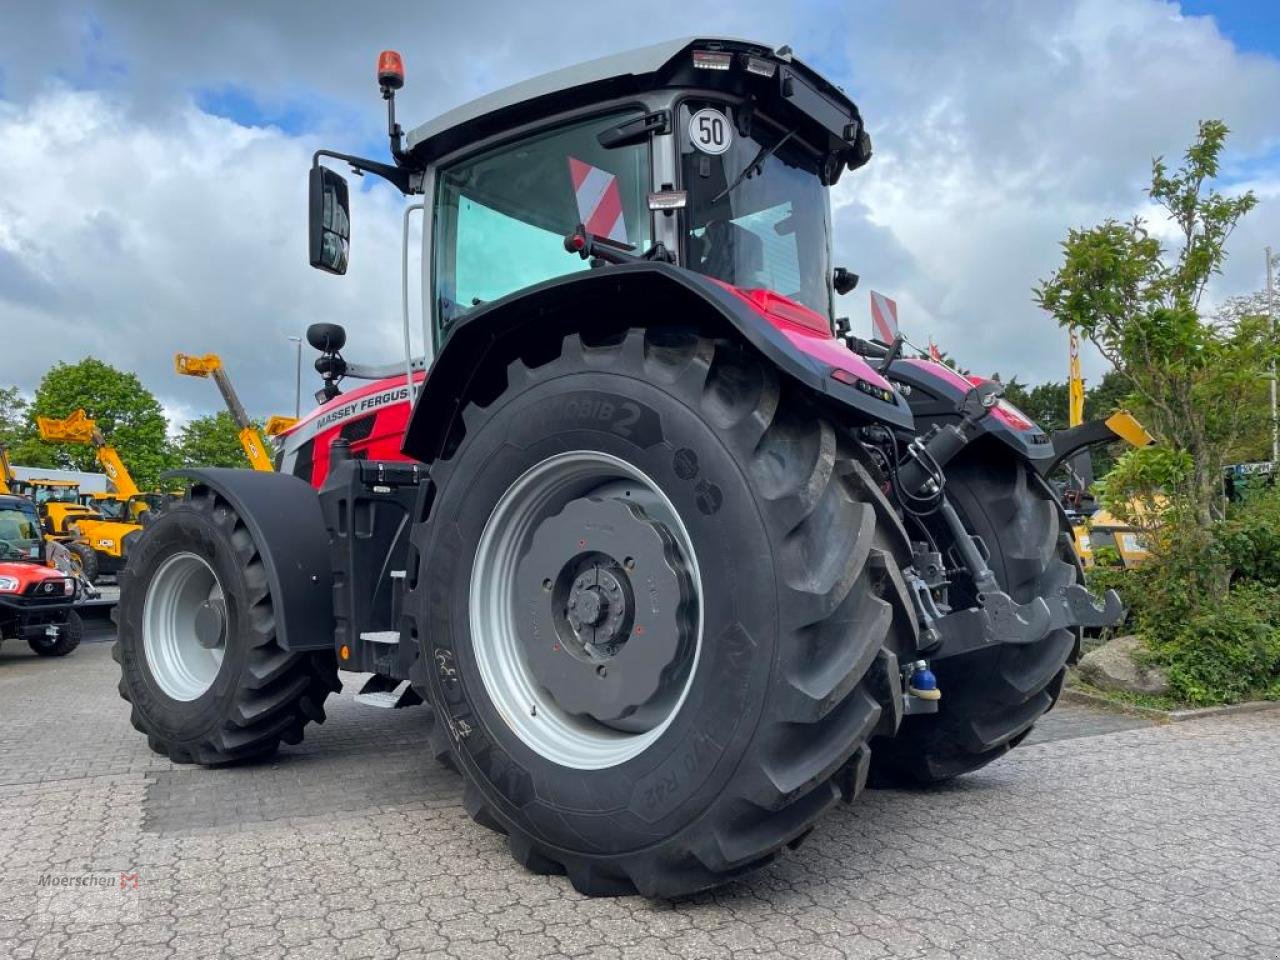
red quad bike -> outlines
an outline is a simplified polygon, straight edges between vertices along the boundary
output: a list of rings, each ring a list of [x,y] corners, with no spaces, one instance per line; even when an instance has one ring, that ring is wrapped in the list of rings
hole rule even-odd
[[[378,62],[388,112],[391,163],[318,150],[311,171],[310,261],[324,272],[345,273],[350,241],[347,183],[322,157],[386,179],[412,198],[404,217],[422,209],[422,357],[410,356],[410,304],[403,302],[405,361],[386,369],[347,363],[340,326],[312,326],[323,405],[284,437],[277,472],[189,470],[190,495],[146,529],[122,576],[117,655],[134,725],[172,760],[215,764],[267,755],[321,720],[339,668],[370,674],[361,698],[391,706],[430,703],[432,750],[465,778],[465,806],[477,822],[505,834],[513,857],[536,872],[563,873],[586,894],[684,895],[744,875],[799,843],[837,799],[854,800],[868,780],[927,782],[977,768],[1016,744],[1056,697],[1080,627],[1117,616],[1118,597],[1092,600],[1067,552],[1061,509],[1035,468],[1053,455],[1051,440],[999,398],[998,384],[970,385],[942,366],[898,359],[898,348],[858,342],[833,321],[834,293],[851,290],[857,277],[831,263],[828,188],[872,155],[862,115],[845,94],[783,48],[710,38],[669,42],[564,70],[487,96],[404,134],[393,112],[404,69],[391,51]],[[344,378],[373,381],[343,394]]]
[[[44,540],[36,507],[28,498],[0,494],[0,639],[15,638],[25,639],[33,651],[42,656],[64,656],[76,648],[82,639],[82,623],[73,606],[77,599],[76,580],[46,565]]]

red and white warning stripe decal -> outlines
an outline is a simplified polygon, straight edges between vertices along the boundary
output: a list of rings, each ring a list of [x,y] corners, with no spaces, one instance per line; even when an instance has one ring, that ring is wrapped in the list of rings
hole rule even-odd
[[[628,244],[620,191],[616,176],[569,156],[568,161],[580,220],[587,232],[623,244]]]
[[[870,294],[873,326],[873,338],[885,344],[891,344],[898,332],[897,306],[896,302],[872,290]]]

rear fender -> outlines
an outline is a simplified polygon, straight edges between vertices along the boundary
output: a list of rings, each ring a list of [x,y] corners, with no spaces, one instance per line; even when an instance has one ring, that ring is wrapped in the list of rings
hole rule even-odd
[[[574,331],[608,331],[655,324],[696,325],[720,335],[738,334],[779,370],[822,397],[850,411],[860,422],[879,422],[910,431],[914,419],[903,398],[871,366],[811,320],[818,315],[764,291],[741,291],[695,273],[662,263],[637,263],[585,271],[547,281],[471,311],[453,326],[436,358],[411,415],[402,452],[429,464],[447,449],[458,414],[473,396],[483,403],[494,399],[501,387],[487,372],[502,371],[517,356],[534,353]]]
[[[960,417],[960,405],[967,393],[975,386],[974,382],[945,365],[931,360],[913,359],[899,359],[892,364],[888,374],[891,381],[906,388],[907,401],[922,430],[934,423],[956,422]],[[1033,464],[1052,461],[1054,457],[1054,447],[1050,437],[1025,414],[1007,401],[1001,400],[988,416],[983,417],[974,427],[973,440],[986,434],[995,437]]]
[[[194,493],[205,487],[226,500],[248,528],[263,563],[273,603],[276,641],[285,650],[329,650],[334,648],[333,589],[328,535],[317,492],[305,481],[291,475],[243,469],[215,468],[192,469],[167,472],[162,479],[181,478],[189,482]]]

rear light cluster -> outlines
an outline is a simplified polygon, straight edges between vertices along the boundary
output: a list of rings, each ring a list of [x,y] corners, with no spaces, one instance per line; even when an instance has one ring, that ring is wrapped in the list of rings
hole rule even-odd
[[[698,69],[721,71],[729,71],[733,65],[735,54],[726,51],[708,50],[692,50],[692,65]],[[776,74],[777,64],[771,60],[743,53],[737,55],[741,65],[748,73],[769,78]]]

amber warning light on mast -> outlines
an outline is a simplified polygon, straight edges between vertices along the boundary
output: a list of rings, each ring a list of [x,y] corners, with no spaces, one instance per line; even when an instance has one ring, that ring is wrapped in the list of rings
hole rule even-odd
[[[381,86],[396,90],[400,89],[404,83],[404,67],[402,58],[399,52],[392,50],[385,50],[379,54],[377,69],[378,81]]]

